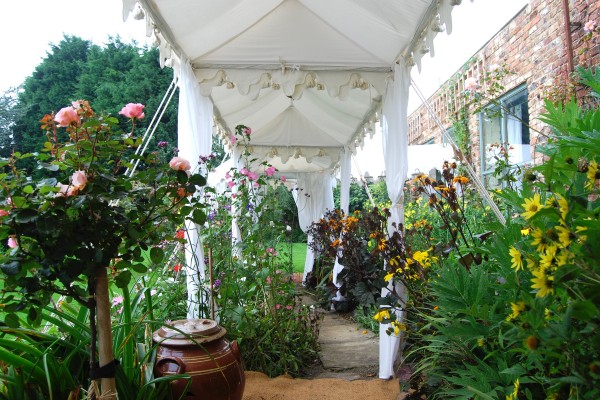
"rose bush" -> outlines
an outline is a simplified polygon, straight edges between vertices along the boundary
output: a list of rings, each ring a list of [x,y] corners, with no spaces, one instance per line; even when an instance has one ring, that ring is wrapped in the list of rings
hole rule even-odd
[[[142,104],[127,104],[120,113],[130,119],[132,130],[125,133],[120,130],[117,119],[109,115],[97,115],[87,102],[80,100],[54,114],[47,115],[40,121],[48,139],[38,154],[21,154],[15,151],[10,158],[1,160],[0,188],[0,240],[8,245],[0,255],[0,268],[4,278],[0,298],[3,323],[11,327],[24,323],[36,325],[40,323],[43,309],[59,295],[72,299],[90,311],[91,342],[90,367],[92,372],[97,371],[96,360],[100,353],[100,364],[112,363],[112,358],[102,360],[102,345],[110,345],[110,316],[104,321],[103,308],[110,309],[107,290],[107,271],[119,287],[126,287],[134,272],[143,273],[147,270],[147,257],[157,265],[163,261],[164,251],[157,245],[165,238],[173,238],[173,227],[182,225],[188,218],[198,223],[204,223],[204,214],[193,194],[206,182],[203,177],[192,172],[190,163],[180,159],[168,165],[159,161],[155,154],[137,155],[134,150],[142,144],[142,139],[134,136],[135,122],[144,116]],[[22,160],[33,157],[37,158],[39,179],[20,167]],[[131,172],[136,161],[143,165],[136,173]],[[100,350],[96,351],[96,331],[99,335]]]

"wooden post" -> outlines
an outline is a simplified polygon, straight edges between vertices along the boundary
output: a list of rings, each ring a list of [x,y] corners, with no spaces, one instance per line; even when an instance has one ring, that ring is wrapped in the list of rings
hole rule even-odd
[[[106,268],[102,267],[95,270],[95,288],[98,344],[98,356],[99,366],[102,367],[113,362],[114,357],[113,346],[110,310],[111,304],[109,298],[107,272]],[[110,378],[101,378],[100,383],[102,400],[116,400],[116,382],[114,377]]]

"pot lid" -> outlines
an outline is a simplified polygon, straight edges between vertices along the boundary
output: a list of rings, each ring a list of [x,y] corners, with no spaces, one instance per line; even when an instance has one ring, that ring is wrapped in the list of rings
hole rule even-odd
[[[196,343],[205,343],[219,339],[226,334],[226,330],[218,325],[216,321],[208,319],[186,319],[173,321],[167,326],[164,326],[154,332],[153,337],[154,341],[162,344],[171,345],[190,345]]]

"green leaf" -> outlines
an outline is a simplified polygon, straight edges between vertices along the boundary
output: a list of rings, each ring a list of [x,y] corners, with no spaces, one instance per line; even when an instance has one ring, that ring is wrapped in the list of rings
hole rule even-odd
[[[589,300],[584,301],[580,301],[576,302],[571,305],[572,317],[584,321],[588,321],[598,315],[598,309],[594,303]]]
[[[12,313],[8,314],[7,314],[4,320],[5,324],[11,328],[17,328],[20,326],[20,322],[18,317],[16,314]]]
[[[189,177],[188,183],[191,184],[199,186],[205,186],[206,184],[206,178],[203,176],[199,174],[194,174]]]
[[[187,183],[188,181],[188,176],[186,172],[181,170],[178,170],[177,173],[177,182],[182,185]]]
[[[147,272],[148,268],[142,263],[131,263],[130,266],[130,268],[134,271],[139,273],[143,273]]]
[[[115,283],[117,287],[122,288],[126,288],[129,283],[131,280],[132,276],[131,272],[127,271],[123,271],[117,275],[115,279]]]
[[[15,222],[20,223],[18,224],[23,224],[35,221],[38,217],[38,214],[36,210],[25,208],[26,209],[21,209],[16,212],[15,215]]]
[[[153,247],[150,251],[150,256],[152,263],[157,264],[163,263],[162,262],[164,258],[164,252],[161,248],[157,247]]]
[[[127,228],[128,236],[134,240],[135,240],[139,239],[140,235],[138,231],[131,225],[130,224]]]
[[[203,225],[205,223],[206,219],[206,214],[203,210],[199,209],[195,209],[192,214],[192,221],[195,223],[199,225]]]
[[[6,275],[13,276],[18,274],[21,270],[21,264],[17,261],[14,261],[6,263],[0,264],[0,270],[2,270]]]

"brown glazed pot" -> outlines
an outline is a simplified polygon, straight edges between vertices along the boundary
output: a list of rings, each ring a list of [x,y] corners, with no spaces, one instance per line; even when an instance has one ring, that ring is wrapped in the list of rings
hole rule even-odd
[[[158,343],[157,356],[154,371],[157,377],[179,374],[187,374],[191,376],[191,384],[186,388],[188,381],[184,379],[179,379],[171,382],[173,398],[205,400],[242,400],[245,383],[245,378],[239,350],[236,341],[230,342],[225,339],[226,330],[218,325],[216,321],[205,319],[189,319],[174,321],[168,326],[163,327],[153,333],[153,341]]]

